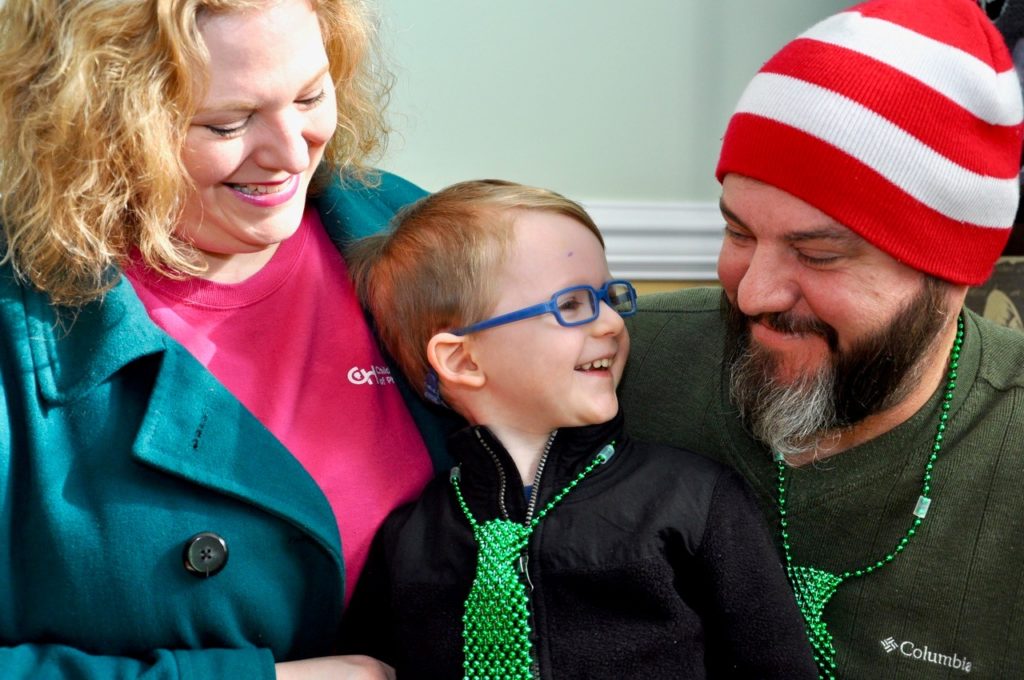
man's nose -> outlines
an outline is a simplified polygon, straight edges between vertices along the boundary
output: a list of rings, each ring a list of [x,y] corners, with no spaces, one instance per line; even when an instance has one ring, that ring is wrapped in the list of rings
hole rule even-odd
[[[746,316],[757,316],[761,314],[787,311],[793,308],[800,298],[800,288],[793,271],[791,263],[787,263],[785,258],[769,250],[759,248],[753,255],[738,285],[735,303]]]

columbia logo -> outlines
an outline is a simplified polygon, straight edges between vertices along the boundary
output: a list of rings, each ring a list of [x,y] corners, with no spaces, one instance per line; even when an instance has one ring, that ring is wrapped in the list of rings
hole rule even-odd
[[[915,661],[920,661],[960,671],[964,673],[971,673],[973,665],[971,661],[957,653],[951,654],[938,652],[925,645],[920,646],[911,641],[907,640],[900,642],[891,636],[879,641],[887,655],[897,650],[902,656]]]

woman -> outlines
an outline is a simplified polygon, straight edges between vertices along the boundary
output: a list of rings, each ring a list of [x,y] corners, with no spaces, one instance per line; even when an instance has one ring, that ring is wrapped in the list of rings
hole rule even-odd
[[[441,441],[440,424],[414,400],[405,403],[350,288],[338,243],[382,228],[397,208],[422,193],[396,177],[370,172],[363,162],[382,140],[379,93],[367,61],[368,25],[355,0],[8,0],[0,6],[0,205],[4,262],[0,272],[0,562],[0,668],[4,677],[288,678],[381,676],[373,660],[330,657],[341,607],[357,578],[372,533],[391,507],[415,496],[432,472],[426,441]],[[310,191],[322,179],[329,189]]]

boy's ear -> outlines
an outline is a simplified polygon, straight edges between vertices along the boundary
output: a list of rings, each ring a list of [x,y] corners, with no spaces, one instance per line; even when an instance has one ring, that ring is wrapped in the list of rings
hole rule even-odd
[[[428,361],[441,380],[449,384],[475,388],[482,387],[486,381],[484,373],[474,360],[467,344],[469,338],[446,332],[436,333],[428,342],[427,353]]]

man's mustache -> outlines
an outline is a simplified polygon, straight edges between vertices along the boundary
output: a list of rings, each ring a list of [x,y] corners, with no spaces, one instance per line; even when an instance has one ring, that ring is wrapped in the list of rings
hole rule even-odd
[[[831,350],[835,351],[838,347],[838,335],[834,328],[819,319],[800,316],[789,312],[769,312],[751,316],[745,315],[748,326],[757,323],[777,332],[792,334],[807,334],[816,335],[825,340]]]

